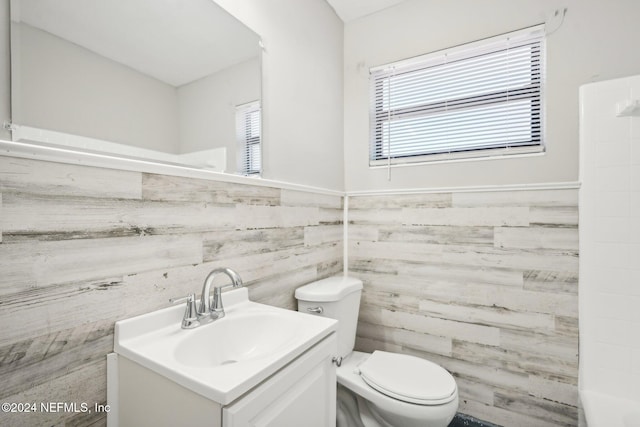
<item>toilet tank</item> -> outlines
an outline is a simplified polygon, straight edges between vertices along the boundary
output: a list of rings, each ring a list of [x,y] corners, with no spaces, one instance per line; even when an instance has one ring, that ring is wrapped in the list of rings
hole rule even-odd
[[[361,280],[346,276],[334,276],[311,283],[296,289],[295,296],[298,301],[298,311],[322,316],[339,320],[337,333],[338,345],[338,356],[345,357],[352,353],[355,343],[356,331],[361,294],[363,285]]]

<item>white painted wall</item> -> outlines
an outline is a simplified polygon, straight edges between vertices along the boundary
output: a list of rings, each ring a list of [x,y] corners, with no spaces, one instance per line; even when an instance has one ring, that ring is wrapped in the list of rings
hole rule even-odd
[[[640,117],[616,117],[616,104],[628,100],[640,100],[640,75],[583,86],[581,90],[581,152],[580,177],[582,182],[580,204],[580,385],[582,391],[597,392],[621,399],[632,400],[636,411],[640,406],[640,273]],[[617,425],[613,419],[621,415],[597,399],[593,402],[603,410],[603,424],[594,422],[593,425]],[[592,407],[584,407],[589,418]],[[600,415],[597,409],[593,415]]]
[[[176,154],[178,137],[177,90],[173,87],[48,33],[22,23],[13,30],[20,46],[19,54],[14,59],[19,71],[14,74],[14,90],[19,102],[12,113],[15,123],[80,135]]]
[[[344,189],[343,155],[343,23],[325,0],[215,0],[218,4],[233,14],[262,37],[266,49],[263,55],[263,102],[264,178],[334,189]]]
[[[226,170],[231,173],[236,173],[236,154],[237,150],[236,133],[236,106],[260,99],[261,93],[260,87],[261,75],[259,57],[222,70],[209,76],[178,88],[179,136],[180,141],[178,149],[180,153],[188,153],[212,148],[225,148],[227,153]]]
[[[578,178],[578,87],[585,83],[633,74],[640,71],[640,55],[633,54],[632,41],[640,40],[640,2],[633,0],[518,0],[492,0],[488,1],[466,0],[443,1],[435,0],[408,0],[399,5],[349,23],[345,27],[345,68],[344,72],[345,100],[344,142],[345,148],[345,181],[347,191],[426,187],[511,184],[574,181]],[[368,102],[368,68],[541,23],[556,9],[569,7],[564,24],[547,39],[546,131],[547,153],[543,156],[483,161],[473,161],[392,168],[390,182],[386,170],[368,168],[369,109]]]

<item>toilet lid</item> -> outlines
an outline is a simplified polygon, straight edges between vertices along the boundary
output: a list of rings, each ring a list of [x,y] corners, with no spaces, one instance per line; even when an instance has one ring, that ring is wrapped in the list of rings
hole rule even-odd
[[[453,399],[457,388],[455,381],[451,374],[437,364],[414,356],[378,351],[374,351],[359,367],[360,375],[369,386],[386,395],[406,402],[425,405],[443,404]]]

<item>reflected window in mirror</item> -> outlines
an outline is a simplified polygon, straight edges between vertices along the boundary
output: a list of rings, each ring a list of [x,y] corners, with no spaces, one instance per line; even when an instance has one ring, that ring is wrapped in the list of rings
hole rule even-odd
[[[236,117],[238,152],[238,173],[247,176],[260,176],[261,172],[261,110],[259,101],[255,101],[247,104],[240,105],[236,107]]]

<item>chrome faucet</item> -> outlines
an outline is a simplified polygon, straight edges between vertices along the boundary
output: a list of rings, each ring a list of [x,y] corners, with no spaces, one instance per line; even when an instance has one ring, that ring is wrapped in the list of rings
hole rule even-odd
[[[221,296],[222,292],[222,289],[232,286],[234,288],[243,286],[243,282],[237,272],[229,268],[217,268],[210,272],[206,278],[203,287],[200,302],[200,307],[199,312],[203,314],[209,313],[212,319],[215,320],[224,317],[225,314]],[[231,280],[231,284],[214,287],[213,303],[210,302],[210,290],[214,277],[220,273],[225,273]]]
[[[203,287],[199,307],[196,308],[195,294],[191,294],[186,297],[180,298],[170,299],[170,303],[177,303],[186,302],[187,304],[182,322],[182,329],[192,329],[204,324],[206,324],[225,316],[224,308],[222,302],[222,289],[232,286],[234,288],[243,286],[243,282],[238,273],[229,268],[217,268],[210,272],[206,278]],[[225,274],[231,279],[231,283],[226,285],[214,287],[213,303],[211,302],[210,291],[213,280],[219,273]]]

